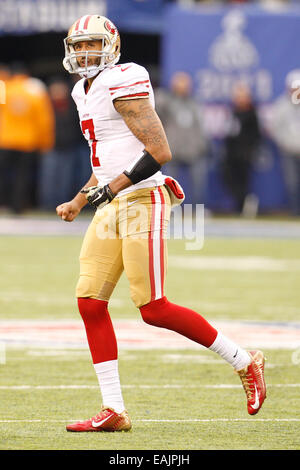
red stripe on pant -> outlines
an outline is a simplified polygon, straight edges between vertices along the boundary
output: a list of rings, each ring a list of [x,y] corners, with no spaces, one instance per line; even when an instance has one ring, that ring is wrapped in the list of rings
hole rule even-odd
[[[164,248],[163,233],[164,207],[164,197],[161,188],[156,189],[158,190],[151,191],[151,201],[152,205],[151,210],[151,221],[148,241],[149,253],[149,272],[151,292],[151,301],[162,297],[163,293],[164,277]]]
[[[151,210],[151,219],[149,236],[148,240],[149,256],[149,274],[150,278],[151,294],[151,301],[155,299],[155,286],[154,273],[153,252],[153,236],[154,232],[155,214],[155,196],[153,191],[151,191],[151,201],[152,205]]]
[[[163,193],[160,187],[158,189],[160,195],[161,205],[161,209],[160,230],[160,265],[161,273],[160,271],[161,277],[161,294],[163,297],[164,279],[164,247],[163,232],[164,222],[165,206],[165,202]]]

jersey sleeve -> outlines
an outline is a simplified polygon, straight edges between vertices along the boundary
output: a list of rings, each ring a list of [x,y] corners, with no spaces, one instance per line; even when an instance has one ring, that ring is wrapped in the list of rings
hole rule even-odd
[[[145,68],[133,63],[129,63],[116,66],[114,72],[111,83],[110,81],[109,91],[112,102],[116,99],[125,99],[146,98],[149,96],[150,84],[149,74]]]

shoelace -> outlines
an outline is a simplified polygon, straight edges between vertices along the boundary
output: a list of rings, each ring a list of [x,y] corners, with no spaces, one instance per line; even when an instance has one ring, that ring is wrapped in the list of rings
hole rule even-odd
[[[89,419],[92,420],[98,420],[102,419],[108,415],[107,411],[108,412],[113,411],[110,408],[106,407],[102,407],[100,412],[93,417]]]
[[[241,378],[242,384],[246,393],[248,401],[249,400],[251,400],[254,389],[253,384],[253,380],[252,382],[250,373],[246,372],[240,372],[240,376]]]

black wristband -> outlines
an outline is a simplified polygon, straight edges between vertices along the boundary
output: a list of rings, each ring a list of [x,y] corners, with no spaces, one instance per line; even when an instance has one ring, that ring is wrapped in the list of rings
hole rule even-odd
[[[110,202],[114,199],[116,195],[113,193],[108,184],[104,186],[106,193]]]
[[[130,171],[125,170],[123,173],[130,179],[133,184],[135,184],[150,177],[151,176],[161,169],[161,165],[145,150],[142,157],[141,157]]]

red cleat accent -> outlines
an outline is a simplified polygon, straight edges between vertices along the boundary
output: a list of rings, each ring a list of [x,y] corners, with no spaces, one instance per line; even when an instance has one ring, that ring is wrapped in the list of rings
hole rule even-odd
[[[131,421],[128,414],[126,410],[119,414],[112,409],[111,408],[103,407],[99,414],[85,421],[80,421],[66,426],[66,431],[77,432],[99,432],[103,431],[107,432],[124,431],[129,431],[131,428]]]

